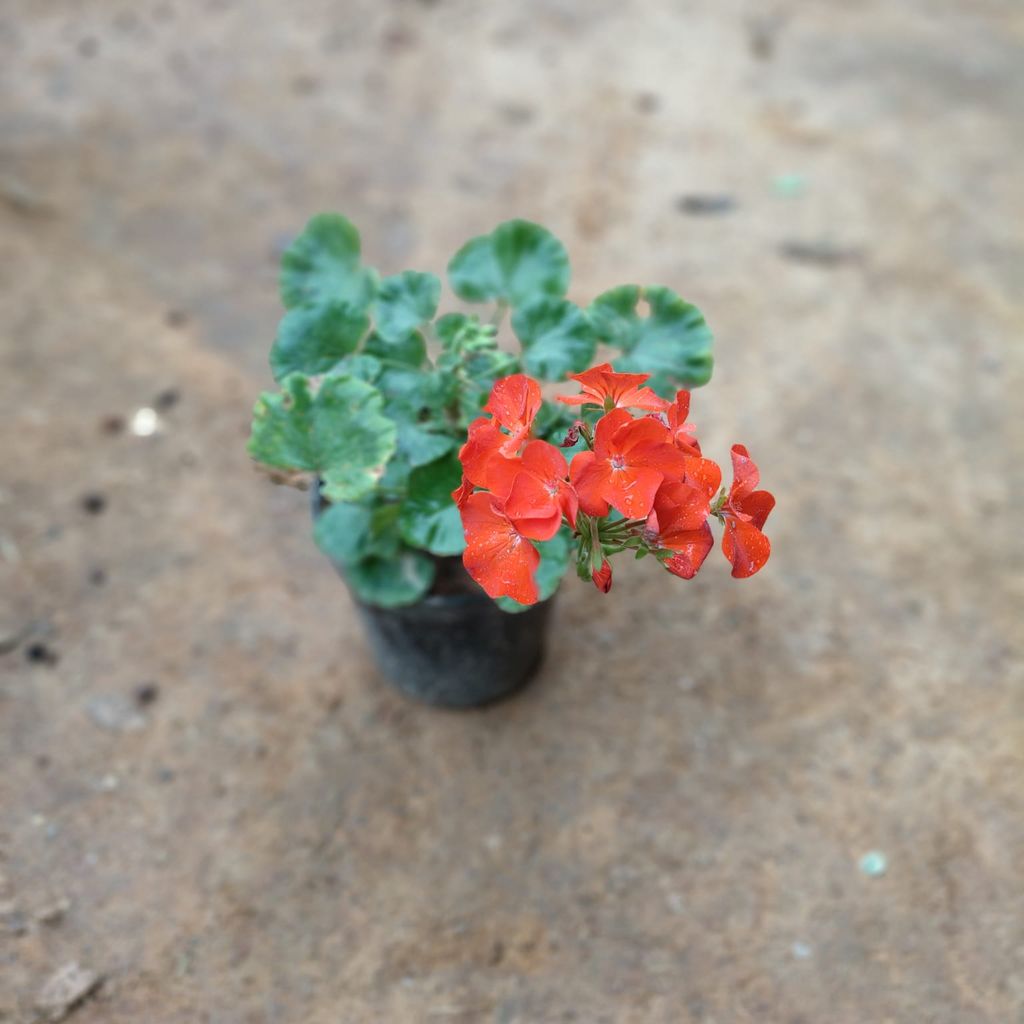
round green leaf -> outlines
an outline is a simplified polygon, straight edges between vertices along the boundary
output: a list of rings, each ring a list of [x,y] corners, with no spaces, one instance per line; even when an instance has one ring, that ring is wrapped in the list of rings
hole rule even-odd
[[[289,374],[295,372],[311,375],[325,373],[342,358],[355,350],[370,324],[366,314],[342,302],[332,301],[320,306],[295,308],[286,313],[280,322],[276,339],[270,353],[270,364],[275,379],[279,381]]]
[[[345,302],[358,311],[365,311],[373,299],[377,288],[377,274],[372,268],[363,267],[360,262],[360,241],[358,231],[346,218],[338,214],[320,214],[310,220],[304,231],[288,247],[281,259],[280,290],[283,305],[289,309],[298,306],[318,306],[334,300]]]
[[[581,372],[591,364],[596,348],[596,338],[590,322],[579,307],[565,299],[542,299],[515,311],[512,320],[512,327],[524,348],[523,363],[525,373],[551,380],[561,380],[568,374]]]
[[[317,473],[324,479],[323,494],[330,501],[353,500],[371,491],[396,447],[396,427],[383,413],[383,398],[373,385],[347,375],[326,376],[314,391],[310,380],[300,374],[292,374],[283,381],[281,394],[264,393],[256,403],[248,449],[253,458],[268,465],[289,470],[302,470]]]
[[[400,509],[398,523],[402,538],[409,544],[441,556],[461,554],[465,547],[463,529],[458,509],[450,495],[462,482],[462,467],[456,455],[452,453],[442,458],[413,470],[408,479],[407,495]]]
[[[664,397],[671,397],[679,387],[693,388],[708,383],[713,367],[713,337],[700,310],[666,287],[654,286],[644,288],[628,285],[613,289],[596,298],[587,312],[599,339],[622,349],[624,354],[613,364],[619,372],[644,373],[651,376],[650,385]],[[642,295],[649,307],[649,315],[645,318],[638,315],[635,307]]]
[[[345,568],[345,578],[360,600],[368,604],[389,608],[413,604],[422,599],[430,591],[436,572],[435,561],[425,553],[404,547],[393,557],[372,556]]]
[[[499,299],[517,307],[541,296],[562,297],[568,289],[570,274],[568,254],[560,241],[542,226],[523,220],[512,220],[499,225],[490,235],[480,236],[468,242],[457,252],[448,265],[449,280],[455,293],[464,300],[475,302]]]
[[[384,279],[380,283],[375,306],[376,333],[386,342],[399,342],[434,317],[439,303],[441,286],[440,281],[435,274],[407,271]]]
[[[533,542],[539,551],[541,557],[535,577],[539,594],[539,600],[543,601],[553,596],[570,564],[570,559],[574,551],[571,531],[564,525],[555,536],[547,541]],[[531,606],[521,604],[508,597],[500,597],[496,602],[504,611],[514,613],[526,611]]]

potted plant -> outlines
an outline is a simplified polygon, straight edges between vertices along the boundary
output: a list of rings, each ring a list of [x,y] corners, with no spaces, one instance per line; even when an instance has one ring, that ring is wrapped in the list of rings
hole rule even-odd
[[[285,309],[269,360],[280,390],[263,394],[256,403],[248,452],[281,479],[311,486],[315,541],[337,568],[353,596],[378,663],[388,680],[416,698],[446,706],[474,706],[499,698],[525,683],[540,663],[551,602],[568,566],[606,592],[611,586],[610,556],[649,556],[684,579],[694,576],[712,546],[709,517],[724,523],[723,548],[736,576],[752,575],[770,552],[761,528],[775,500],[757,486],[757,469],[742,446],[733,446],[734,483],[724,492],[718,467],[702,455],[688,417],[689,389],[708,382],[712,368],[712,336],[700,312],[668,288],[627,285],[608,290],[584,309],[565,298],[569,282],[569,260],[563,245],[542,226],[515,219],[465,244],[447,265],[450,288],[464,303],[489,307],[484,315],[459,311],[437,317],[442,284],[434,274],[409,271],[383,278],[361,262],[359,233],[344,216],[317,215],[283,255],[279,288]],[[543,397],[539,382],[573,378],[581,393]],[[499,329],[509,313],[518,354],[498,346]],[[600,345],[608,348],[614,361],[592,366]]]

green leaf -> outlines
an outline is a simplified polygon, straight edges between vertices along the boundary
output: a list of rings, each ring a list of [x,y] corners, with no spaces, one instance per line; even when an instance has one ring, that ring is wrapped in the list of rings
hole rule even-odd
[[[363,352],[385,361],[389,361],[417,368],[422,366],[426,358],[426,346],[422,335],[417,332],[412,332],[397,340],[389,343],[376,333],[371,335],[364,346]]]
[[[512,327],[524,348],[523,363],[525,373],[551,380],[561,380],[568,374],[581,372],[591,364],[596,348],[596,338],[590,322],[579,307],[565,299],[543,299],[515,311],[512,320]]]
[[[360,241],[358,231],[346,218],[338,214],[320,214],[310,220],[303,233],[294,240],[281,257],[280,291],[283,304],[288,309],[299,306],[320,306],[332,301],[345,302],[357,311],[365,311],[373,300],[377,287],[377,273],[371,268],[363,267],[360,262]]]
[[[368,506],[349,503],[332,504],[317,518],[314,529],[314,538],[319,548],[332,560],[346,566],[368,556],[372,543],[373,510]]]
[[[270,364],[275,380],[280,381],[289,374],[295,372],[312,375],[325,373],[342,358],[355,350],[369,326],[368,315],[342,302],[332,301],[321,306],[295,308],[286,313],[280,322],[276,339],[270,353]]]
[[[384,368],[377,385],[384,397],[389,415],[396,419],[408,419],[414,422],[423,422],[432,416],[440,416],[448,396],[444,376],[432,371],[422,371],[405,366],[395,365]]]
[[[436,565],[433,559],[425,553],[407,548],[403,548],[393,557],[372,556],[346,568],[344,577],[359,599],[368,604],[389,608],[413,604],[422,599],[430,590],[436,574]]]
[[[707,383],[711,376],[713,365],[713,337],[700,310],[666,287],[654,286],[642,289],[632,284],[612,289],[595,299],[587,313],[599,339],[622,349],[625,354],[613,363],[619,372],[644,373],[651,375],[650,385],[664,397],[671,397],[679,387],[693,388]],[[642,296],[650,307],[646,319],[639,316],[635,307]]]
[[[643,325],[636,313],[636,307],[643,289],[636,285],[624,285],[610,289],[596,298],[587,309],[587,314],[599,339],[605,343],[625,350],[632,347],[638,339]]]
[[[407,271],[384,279],[380,283],[375,306],[376,333],[386,342],[399,342],[435,316],[440,297],[441,283],[435,274]]]
[[[283,380],[281,393],[264,393],[256,402],[248,450],[252,457],[265,464],[283,469],[310,471],[323,477],[323,495],[330,501],[353,500],[371,491],[396,447],[396,427],[383,413],[383,400],[375,386],[347,375],[326,376],[314,392],[310,380],[300,374],[293,374]]]
[[[462,467],[456,455],[450,455],[413,470],[409,477],[407,495],[401,506],[398,523],[402,538],[411,545],[425,549],[436,555],[460,555],[465,547],[463,529],[458,509],[450,495],[462,482]]]
[[[380,361],[372,356],[361,353],[357,353],[345,357],[328,371],[331,375],[347,375],[372,384],[376,382],[383,370]]]
[[[499,225],[492,233],[472,239],[459,250],[448,265],[449,280],[455,293],[464,300],[476,302],[498,299],[517,306],[542,296],[562,297],[568,289],[570,274],[568,255],[562,243],[543,226],[522,220],[512,220]]]
[[[398,453],[403,456],[413,468],[431,463],[457,446],[458,442],[452,436],[429,429],[406,420],[400,420],[397,424]]]
[[[564,525],[555,536],[548,541],[534,542],[540,553],[541,558],[536,577],[540,601],[547,600],[555,593],[569,565],[574,549],[571,530]],[[497,598],[496,602],[505,612],[516,613],[525,611],[531,606],[521,604],[507,597]]]

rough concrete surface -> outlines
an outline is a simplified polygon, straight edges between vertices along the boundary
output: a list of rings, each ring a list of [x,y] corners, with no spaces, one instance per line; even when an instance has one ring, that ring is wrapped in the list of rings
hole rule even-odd
[[[31,1021],[46,983],[70,963],[101,982],[66,1011],[73,1024],[288,1022],[843,1024],[1016,1024],[1024,1019],[1024,774],[1022,390],[1024,11],[1012,0],[827,3],[649,0],[92,1],[0,2],[0,458],[0,1020]],[[516,214],[549,223],[574,256],[573,297],[582,301],[623,280],[671,284],[704,309],[718,337],[716,376],[692,409],[713,456],[747,442],[777,498],[770,566],[753,581],[732,581],[718,552],[690,585],[638,563],[620,570],[609,597],[569,580],[559,600],[550,657],[533,688],[481,713],[443,713],[406,703],[375,676],[342,584],[312,546],[304,497],[253,472],[243,447],[277,317],[276,258],[289,237],[320,209],[342,209],[362,228],[367,258],[384,270],[441,269],[460,241]],[[119,429],[141,406],[158,409],[156,434]],[[858,862],[871,849],[885,854],[886,873],[868,878]]]

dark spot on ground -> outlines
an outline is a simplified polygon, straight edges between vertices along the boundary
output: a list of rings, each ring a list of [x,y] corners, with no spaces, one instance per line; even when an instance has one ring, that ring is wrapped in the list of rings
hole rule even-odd
[[[179,328],[185,325],[188,320],[188,315],[184,310],[176,309],[169,309],[165,315],[165,321],[167,325],[173,328]]]
[[[88,574],[88,582],[94,586],[102,586],[107,580],[107,573],[102,567],[93,567]]]
[[[676,206],[679,211],[688,215],[697,216],[719,215],[731,212],[736,208],[736,201],[732,196],[725,194],[689,194],[677,198]]]
[[[180,400],[181,395],[180,390],[173,388],[167,388],[159,392],[154,400],[154,406],[161,411],[167,411],[177,405]]]
[[[101,432],[110,435],[117,435],[124,431],[126,424],[124,417],[118,414],[107,414],[101,418],[99,425]]]
[[[749,51],[755,59],[763,61],[771,60],[774,55],[777,37],[782,25],[778,18],[768,16],[752,17],[747,26],[747,38]]]
[[[385,30],[382,39],[383,47],[390,52],[413,48],[418,40],[416,34],[405,25],[394,25]]]
[[[78,41],[76,49],[79,55],[85,58],[92,58],[98,53],[99,47],[98,41],[92,37],[86,37]]]
[[[159,685],[153,682],[146,682],[137,686],[133,692],[136,703],[140,706],[144,707],[152,704],[159,698]]]
[[[99,515],[106,509],[107,503],[106,497],[101,492],[89,492],[81,498],[80,503],[83,510],[90,515]]]
[[[58,654],[44,642],[36,641],[27,646],[25,650],[25,654],[28,661],[32,663],[50,666],[56,665],[59,660]]]
[[[779,253],[785,259],[802,263],[813,264],[824,267],[833,267],[857,261],[861,258],[861,251],[855,248],[839,246],[826,242],[785,241],[779,247]]]
[[[132,34],[139,28],[139,18],[134,12],[124,11],[115,16],[114,21],[114,25],[118,30],[127,34]]]
[[[302,73],[295,76],[291,82],[291,88],[293,93],[297,95],[309,95],[319,90],[320,86],[320,79],[314,75]]]
[[[509,103],[499,106],[498,110],[502,118],[509,124],[518,125],[529,123],[535,117],[535,111],[529,105],[514,103]]]
[[[652,114],[657,112],[661,106],[661,102],[660,98],[657,94],[650,92],[640,92],[634,99],[634,106],[637,111],[644,114]]]

